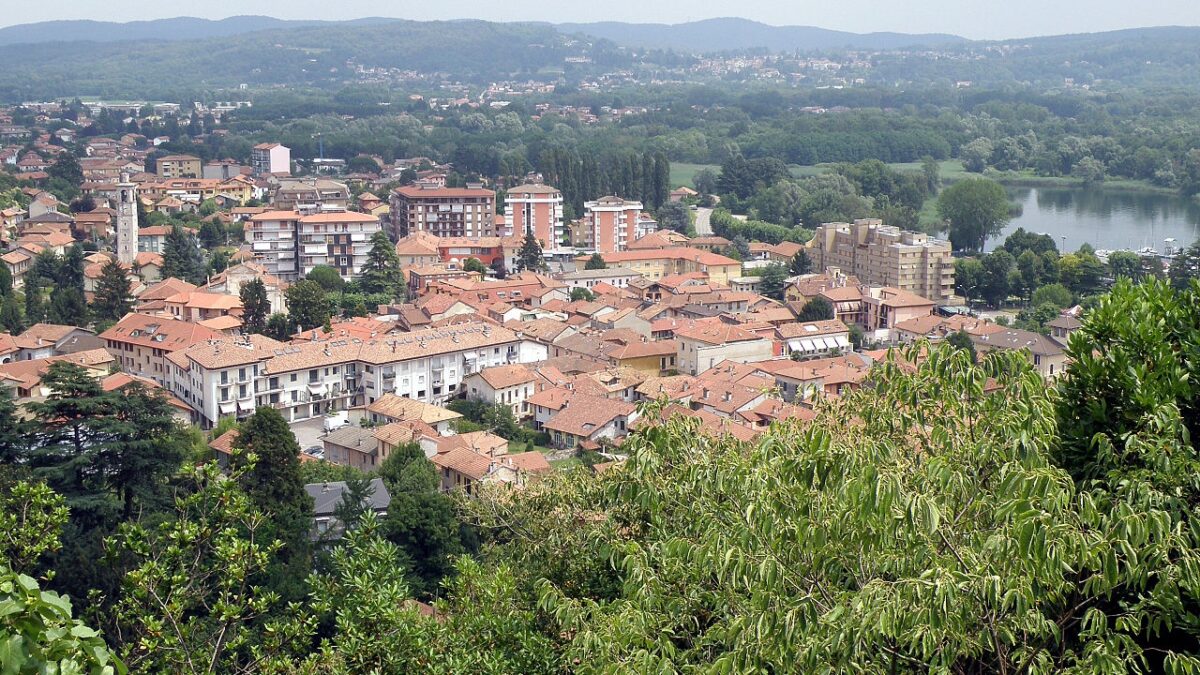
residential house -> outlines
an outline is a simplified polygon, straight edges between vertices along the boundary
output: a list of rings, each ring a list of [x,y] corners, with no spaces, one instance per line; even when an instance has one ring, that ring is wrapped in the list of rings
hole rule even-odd
[[[129,314],[98,336],[124,372],[135,376],[147,378],[161,385],[167,385],[170,381],[167,355],[176,351],[188,348],[203,341],[222,337],[219,333],[196,323],[134,312]]]
[[[687,374],[696,375],[725,360],[741,363],[751,363],[773,358],[774,348],[771,341],[741,327],[723,322],[719,319],[703,319],[689,322],[686,326],[678,327],[673,331],[678,345],[678,358],[679,370]]]

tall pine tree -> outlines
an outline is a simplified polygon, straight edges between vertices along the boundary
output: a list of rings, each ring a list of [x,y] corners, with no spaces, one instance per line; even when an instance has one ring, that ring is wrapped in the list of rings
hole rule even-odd
[[[401,271],[400,261],[393,244],[384,232],[380,230],[373,234],[370,241],[371,245],[367,260],[362,269],[359,284],[364,294],[387,294],[395,298],[403,297],[403,275]]]
[[[527,232],[519,252],[517,261],[518,271],[523,271],[527,270],[536,272],[543,271],[545,264],[542,255],[542,248],[537,238],[534,234],[531,227],[527,227]]]
[[[129,280],[124,267],[115,259],[111,259],[102,267],[101,276],[97,285],[93,305],[95,319],[99,322],[117,322],[132,309],[133,301],[129,286]]]
[[[242,285],[240,292],[240,298],[243,305],[243,332],[250,334],[262,334],[266,327],[267,318],[270,313],[271,308],[265,285],[261,279],[255,278]]]
[[[178,225],[174,225],[164,240],[163,257],[163,276],[179,278],[194,284],[202,284],[206,277],[206,266],[194,236]]]

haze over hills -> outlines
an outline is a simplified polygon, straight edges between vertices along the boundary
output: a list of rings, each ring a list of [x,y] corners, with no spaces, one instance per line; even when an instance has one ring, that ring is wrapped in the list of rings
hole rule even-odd
[[[913,34],[882,32],[860,34],[808,26],[774,26],[739,18],[716,18],[679,24],[649,24],[614,22],[555,24],[560,32],[585,34],[610,40],[623,46],[647,48],[660,48],[691,52],[706,52],[755,49],[768,49],[774,51],[815,50],[848,48],[867,49],[893,49],[917,45],[935,46],[967,42],[967,38],[946,34]]]
[[[550,24],[563,34],[580,33],[611,40],[619,45],[644,48],[669,48],[677,51],[702,52],[754,49],[781,51],[848,48],[889,49],[914,45],[941,45],[965,42],[965,38],[943,34],[874,33],[860,34],[808,26],[774,26],[739,18],[717,18],[673,25],[611,22]],[[219,20],[186,17],[122,23],[85,20],[64,20],[24,24],[0,28],[0,46],[74,41],[111,42],[131,40],[159,40],[170,41],[232,36],[259,31],[307,26],[332,26],[395,22],[401,19],[369,18],[340,21],[283,20],[265,16],[235,16]]]

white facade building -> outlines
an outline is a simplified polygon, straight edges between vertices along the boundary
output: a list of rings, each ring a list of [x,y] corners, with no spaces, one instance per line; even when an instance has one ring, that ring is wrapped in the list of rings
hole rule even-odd
[[[438,406],[457,394],[464,377],[485,367],[517,363],[531,356],[544,356],[544,349],[522,349],[526,340],[507,328],[482,324],[466,324],[442,329],[428,329],[375,340],[346,339],[295,344],[283,343],[259,335],[202,342],[169,355],[171,391],[197,410],[200,425],[210,429],[221,417],[245,417],[261,406],[274,406],[290,421],[305,419],[332,411],[371,403],[388,392]]]

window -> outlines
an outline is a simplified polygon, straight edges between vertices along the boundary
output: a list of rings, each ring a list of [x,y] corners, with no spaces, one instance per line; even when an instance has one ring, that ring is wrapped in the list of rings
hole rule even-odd
[[[297,374],[295,373],[291,373],[290,376],[290,382],[294,382],[293,383],[297,381]]]
[[[227,401],[229,398],[229,391],[228,387],[222,387],[220,391],[220,401]]]

